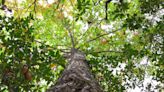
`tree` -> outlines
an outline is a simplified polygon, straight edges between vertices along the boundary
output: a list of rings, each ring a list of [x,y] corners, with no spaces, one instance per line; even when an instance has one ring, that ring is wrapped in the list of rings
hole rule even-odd
[[[144,91],[144,90],[148,91],[155,90],[162,91],[163,86],[162,84],[164,79],[163,75],[164,65],[163,61],[164,53],[164,49],[163,42],[164,44],[163,21],[163,13],[162,0],[155,1],[151,0],[135,0],[131,1],[127,0],[121,0],[122,2],[111,1],[108,5],[107,13],[108,19],[105,21],[105,4],[106,0],[51,0],[32,0],[26,0],[22,2],[6,0],[2,0],[2,4],[0,20],[0,68],[1,66],[0,75],[0,91],[5,91],[7,90],[11,92],[20,91],[45,91],[64,92],[100,92],[104,91],[111,92],[115,92],[139,88]],[[150,78],[152,82],[147,85],[144,84],[145,80]],[[153,81],[158,82],[158,84],[154,86]]]

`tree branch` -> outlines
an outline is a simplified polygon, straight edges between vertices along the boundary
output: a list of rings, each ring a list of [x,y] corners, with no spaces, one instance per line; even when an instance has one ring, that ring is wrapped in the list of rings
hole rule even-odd
[[[71,37],[72,48],[75,48],[74,38],[72,32],[71,33],[70,29],[68,29],[69,36]]]
[[[116,53],[124,53],[121,51],[115,51],[111,50],[108,50],[104,51],[98,51],[89,53],[89,54],[96,53],[111,53],[109,52]]]
[[[27,12],[29,8],[33,5],[34,5],[34,10],[35,12],[36,1],[38,0],[34,0],[34,2],[30,5],[28,7],[26,11],[24,12]]]
[[[94,38],[87,41],[85,42],[88,43],[98,39],[102,37],[110,34],[110,33],[114,33],[120,30],[119,28],[118,30],[112,31],[114,32],[110,32],[103,34],[102,34]]]
[[[5,3],[5,0],[2,0],[2,5],[6,4]]]
[[[68,27],[68,31],[71,38],[72,48],[76,48],[75,47],[74,34],[74,30],[72,33]],[[74,21],[75,21],[74,17],[73,16],[73,30],[75,25]],[[71,4],[72,7],[74,8],[73,2],[70,0],[69,0]]]
[[[34,11],[36,14],[36,0],[34,0]]]
[[[90,25],[88,22],[89,27],[87,28],[89,29],[93,26],[94,26],[98,27],[100,24],[100,23],[105,19],[99,20],[97,24],[96,22],[95,26],[93,22],[92,21]],[[87,31],[83,33],[81,37],[78,41],[83,39],[86,35],[89,30],[85,30]],[[79,48],[79,47],[78,46],[78,48]]]
[[[60,49],[56,47],[50,46],[48,45],[49,49],[57,49],[60,50],[61,52],[63,52],[63,53],[70,53],[70,52],[67,52],[67,51],[70,51],[70,49]],[[41,44],[45,44],[42,42],[37,40],[34,40],[36,42]],[[56,46],[64,46],[64,45],[56,45]],[[69,48],[71,48],[70,46]],[[66,51],[66,50],[68,50]],[[66,46],[67,47],[67,46]]]

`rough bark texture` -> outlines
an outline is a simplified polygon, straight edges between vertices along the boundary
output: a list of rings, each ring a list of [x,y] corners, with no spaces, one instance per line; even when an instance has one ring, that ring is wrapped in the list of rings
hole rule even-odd
[[[46,91],[49,92],[103,92],[102,90],[94,78],[89,69],[89,67],[86,62],[85,55],[81,52],[75,49],[72,49],[71,57],[68,63],[68,65],[64,71],[63,72],[61,76],[58,80],[57,83],[48,90]]]

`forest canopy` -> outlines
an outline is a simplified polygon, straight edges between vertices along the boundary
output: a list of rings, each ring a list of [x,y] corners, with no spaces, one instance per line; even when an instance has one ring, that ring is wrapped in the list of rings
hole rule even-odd
[[[67,59],[70,55],[73,47],[77,49],[85,54],[86,62],[95,79],[100,85],[104,92],[152,92],[150,91],[160,92],[164,92],[164,17],[164,10],[163,8],[164,4],[163,0],[1,0],[0,3],[0,64],[0,92],[40,92],[44,92],[57,82],[63,72],[67,67],[69,59]]]

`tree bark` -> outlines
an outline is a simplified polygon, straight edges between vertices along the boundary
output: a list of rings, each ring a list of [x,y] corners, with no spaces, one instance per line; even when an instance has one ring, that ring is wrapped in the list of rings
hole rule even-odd
[[[101,88],[94,78],[91,72],[90,72],[88,64],[86,62],[86,58],[84,54],[76,49],[72,49],[71,52],[71,56],[70,58],[67,66],[63,72],[61,76],[57,81],[56,84],[46,91],[49,92],[103,92]]]

